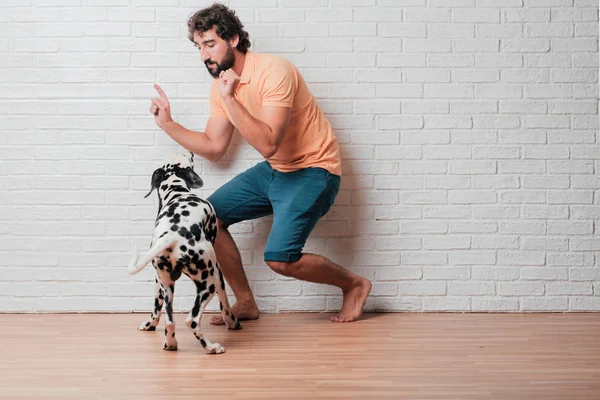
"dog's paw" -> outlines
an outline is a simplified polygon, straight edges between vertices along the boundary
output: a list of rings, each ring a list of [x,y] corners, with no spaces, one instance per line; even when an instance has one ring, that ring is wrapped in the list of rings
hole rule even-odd
[[[154,325],[153,326],[152,321],[148,320],[150,321],[146,321],[140,324],[138,328],[139,331],[155,331],[156,329],[156,325]]]
[[[220,354],[225,353],[225,348],[218,343],[214,343],[210,345],[212,346],[207,346],[206,349],[207,353],[210,354]]]
[[[239,320],[235,320],[228,323],[227,326],[229,330],[237,330],[242,329],[242,326]]]
[[[179,348],[178,347],[176,342],[174,345],[169,345],[166,343],[164,343],[162,349],[166,351],[175,351]]]

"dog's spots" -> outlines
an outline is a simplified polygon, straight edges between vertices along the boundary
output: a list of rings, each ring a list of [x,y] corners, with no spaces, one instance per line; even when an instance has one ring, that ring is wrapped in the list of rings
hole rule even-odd
[[[174,216],[175,212],[177,208],[177,203],[174,203],[170,205],[167,211],[167,212],[166,216],[170,217]]]
[[[182,273],[182,269],[177,267],[171,272],[170,277],[171,281],[175,281],[179,279]]]
[[[190,202],[188,203],[190,207],[197,207],[198,205],[198,203],[194,202]]]
[[[184,245],[182,245],[181,244],[180,249],[182,252],[186,252],[187,251],[187,247]],[[190,251],[192,251],[191,248]]]
[[[207,279],[209,274],[207,270],[204,270],[203,272],[202,270],[201,279],[205,280]]]
[[[207,300],[210,295],[208,292],[204,292],[202,295],[201,299],[201,303],[203,303]]]
[[[220,269],[218,271],[219,275],[219,277],[221,284],[221,289],[225,290],[225,284],[224,280],[223,275]]]
[[[181,222],[180,218],[180,214],[176,213],[175,213],[173,217],[171,218],[169,222],[175,224],[179,224]]]
[[[193,236],[189,229],[185,227],[181,227],[178,231],[178,234],[184,238],[188,239],[188,240],[192,238]]]
[[[201,346],[202,345],[205,349],[207,346],[206,341],[204,339],[200,339]]]
[[[179,230],[179,226],[177,225],[172,225],[170,229],[174,232]]]
[[[193,224],[190,228],[190,232],[193,236],[196,241],[200,241],[201,239],[201,228],[199,224]]]
[[[192,318],[196,318],[198,316],[200,309],[200,300],[197,296],[193,307],[191,311]],[[195,323],[193,321],[191,327],[194,328],[193,324]]]
[[[199,293],[205,290],[207,285],[206,281],[202,281],[202,282],[195,281],[195,284],[197,289],[197,293]]]
[[[215,288],[214,284],[211,284],[209,287],[209,293],[212,294],[215,292]]]
[[[190,215],[190,212],[186,210],[185,210],[180,213],[184,216],[186,216],[186,217]]]
[[[193,320],[190,326],[193,330],[194,329],[197,327],[197,323],[194,321]]]
[[[155,260],[156,266],[159,270],[162,270],[171,271],[172,267],[170,260],[165,256],[160,256],[156,262]]]

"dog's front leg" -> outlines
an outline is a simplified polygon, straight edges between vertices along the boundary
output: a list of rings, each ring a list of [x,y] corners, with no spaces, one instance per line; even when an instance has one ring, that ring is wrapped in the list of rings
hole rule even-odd
[[[215,288],[211,281],[209,288],[207,285],[207,281],[202,281],[194,280],[197,290],[197,294],[194,306],[185,321],[187,325],[191,328],[195,336],[208,354],[220,354],[225,352],[225,349],[218,343],[211,343],[203,334],[200,328],[200,325],[202,313],[205,307],[211,300],[215,293]]]
[[[215,281],[215,285],[218,296],[220,303],[220,307],[223,319],[228,329],[233,330],[241,329],[242,327],[239,321],[235,316],[231,310],[231,309],[225,287],[225,282],[222,273],[217,262],[215,269],[216,269],[216,273],[214,273]]]
[[[138,330],[143,331],[155,331],[160,321],[162,307],[164,302],[164,291],[161,283],[158,278],[158,275],[155,275],[155,296],[153,310],[149,319],[138,326]]]
[[[177,341],[175,337],[175,322],[173,318],[173,306],[174,286],[174,282],[173,281],[163,284],[165,295],[166,322],[165,331],[165,341],[163,345],[163,349],[172,351],[177,350]]]

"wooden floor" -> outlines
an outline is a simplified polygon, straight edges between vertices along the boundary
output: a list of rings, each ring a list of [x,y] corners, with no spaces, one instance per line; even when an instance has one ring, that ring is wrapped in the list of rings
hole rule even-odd
[[[175,352],[162,351],[164,322],[156,332],[140,332],[135,329],[145,318],[146,314],[56,314],[22,315],[0,314],[1,347],[0,352],[0,399],[362,399],[545,399],[600,399],[600,314],[444,314],[391,313],[387,314],[368,314],[354,324],[329,323],[327,314],[265,314],[260,320],[244,322],[241,331],[228,331],[223,327],[210,326],[206,314],[202,321],[205,336],[227,348],[224,355],[207,355],[184,323],[185,314],[176,315],[179,350]]]

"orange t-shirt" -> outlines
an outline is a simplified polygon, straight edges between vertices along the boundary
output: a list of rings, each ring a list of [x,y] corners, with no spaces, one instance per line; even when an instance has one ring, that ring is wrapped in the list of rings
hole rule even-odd
[[[290,61],[278,56],[256,53],[248,51],[246,57],[240,81],[235,91],[235,97],[256,119],[263,106],[274,106],[291,107],[291,115],[287,130],[276,153],[267,159],[273,169],[283,172],[289,172],[308,167],[321,167],[336,175],[341,175],[341,163],[338,143],[329,122],[322,112],[300,73]],[[219,94],[218,79],[214,79],[210,95],[210,118],[232,118]]]

